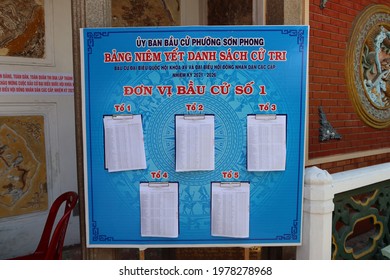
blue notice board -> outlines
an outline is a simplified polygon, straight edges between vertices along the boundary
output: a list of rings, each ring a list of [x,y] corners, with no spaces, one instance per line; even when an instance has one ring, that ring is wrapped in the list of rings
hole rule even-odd
[[[198,26],[194,27],[123,28],[89,28],[81,30],[83,81],[83,95],[87,245],[91,247],[164,247],[206,246],[293,245],[299,245],[301,241],[306,93],[307,84],[308,26]],[[141,235],[141,218],[140,185],[144,183],[177,185],[177,232],[171,236]],[[212,184],[242,184],[249,187],[249,204],[236,210],[248,209],[248,213],[240,213],[241,217],[248,220],[248,227],[239,234],[231,233],[222,228],[221,235],[212,233],[212,226],[231,227],[240,230],[226,215],[234,215],[237,204],[234,194],[229,197],[231,206],[211,217],[219,202],[212,197]],[[198,128],[187,127],[183,135],[179,135],[176,120],[186,116],[195,117],[207,116],[208,127],[200,138]],[[107,131],[110,118],[124,119],[138,116],[125,136]],[[258,119],[282,120],[282,130],[277,131],[273,125],[250,132],[249,122]],[[130,163],[125,168],[116,158],[128,153],[128,147],[114,141],[129,142],[137,156],[130,157]],[[215,226],[218,215],[226,216]],[[199,159],[203,163],[196,167],[192,165]],[[181,170],[177,169],[179,157],[181,162]],[[203,151],[203,141],[209,144]],[[184,160],[182,154],[190,158]]]

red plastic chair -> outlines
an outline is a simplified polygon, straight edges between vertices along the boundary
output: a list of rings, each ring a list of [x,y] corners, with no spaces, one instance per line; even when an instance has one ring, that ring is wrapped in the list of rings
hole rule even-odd
[[[71,213],[75,206],[78,200],[78,194],[74,192],[66,192],[58,197],[51,206],[49,214],[47,219],[45,225],[40,241],[34,253],[27,255],[14,258],[12,260],[58,260],[62,259],[62,252],[65,236],[67,229],[68,224]],[[52,233],[54,224],[58,213],[61,206],[65,201],[65,207],[63,216],[60,219],[55,227],[53,234]]]

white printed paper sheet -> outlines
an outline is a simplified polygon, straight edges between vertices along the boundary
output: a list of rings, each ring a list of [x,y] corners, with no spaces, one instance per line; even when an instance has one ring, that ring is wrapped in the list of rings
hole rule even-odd
[[[146,160],[144,144],[144,140],[141,115],[134,115],[130,116],[104,116],[104,129],[105,165],[109,172],[131,170],[146,169]]]
[[[212,182],[212,206],[211,210],[212,214],[211,220],[212,236],[230,237],[237,238],[249,238],[249,224],[250,202],[250,184],[247,182],[236,182],[232,183],[216,182]]]
[[[140,183],[140,195],[141,217],[141,237],[161,237],[174,238],[178,237],[178,230],[179,226],[178,215],[179,210],[178,207],[178,183],[167,182],[159,183],[149,183]]]
[[[266,116],[258,115],[251,115],[247,117],[247,167],[248,171],[281,171],[285,170],[286,160],[286,115],[264,115]]]
[[[214,170],[214,145],[214,115],[205,115],[201,116],[195,115],[194,116],[188,115],[176,116],[176,129],[175,133],[176,141],[176,172],[191,171]]]

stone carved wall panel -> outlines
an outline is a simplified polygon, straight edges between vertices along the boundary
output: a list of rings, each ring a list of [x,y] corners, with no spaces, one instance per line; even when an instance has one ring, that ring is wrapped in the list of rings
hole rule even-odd
[[[21,57],[38,58],[44,58],[45,54],[45,23],[44,0],[4,0],[0,2],[0,55],[3,56]]]
[[[44,130],[44,116],[0,116],[0,218],[26,214],[46,210],[48,206],[47,181]]]
[[[348,45],[346,65],[346,75],[348,88],[350,96],[356,111],[362,120],[371,127],[378,128],[384,128],[390,125],[390,7],[382,5],[372,5],[367,8],[356,20],[352,34]]]

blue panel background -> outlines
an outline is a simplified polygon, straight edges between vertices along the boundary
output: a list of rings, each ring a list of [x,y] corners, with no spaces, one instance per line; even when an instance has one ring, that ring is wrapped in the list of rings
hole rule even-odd
[[[302,200],[307,62],[308,26],[231,26],[217,27],[116,28],[82,29],[84,80],[84,105],[85,121],[87,186],[86,187],[89,246],[166,246],[204,244],[297,244],[301,242]],[[153,47],[137,48],[135,43],[138,36],[144,39],[153,38],[186,37],[201,38],[208,36],[215,38],[265,38],[265,50],[287,50],[287,61],[269,61],[268,55],[264,61],[211,61],[155,62],[105,63],[103,54],[114,49],[118,52],[157,51],[171,51],[175,47]],[[142,114],[148,169],[143,170],[109,173],[104,168],[103,116],[115,114],[114,104],[131,104],[131,114]],[[202,113],[215,115],[215,171],[175,172],[175,160],[174,115],[188,113],[185,105],[195,103],[204,105]],[[212,237],[210,222],[210,187],[212,181],[233,181],[222,176],[222,171],[239,171],[239,181],[250,181],[250,237],[243,239]],[[285,171],[263,172],[247,172],[246,167],[246,118],[248,114],[260,114],[264,113],[287,114],[287,155]],[[179,238],[145,238],[140,236],[140,218],[139,183],[146,181],[179,181]],[[203,95],[185,96],[174,94],[170,97],[160,95],[156,89],[156,85],[172,85],[174,90],[177,85],[187,85],[191,79],[195,85],[206,85],[206,89],[227,82],[231,84],[229,95],[213,95],[208,91]],[[147,65],[153,66],[190,65],[202,67],[206,65],[219,65],[274,65],[275,69],[260,69],[162,70],[156,71],[114,70],[115,66],[131,66]],[[260,46],[178,46],[180,51],[214,50],[218,52],[228,50],[258,50]],[[123,86],[154,85],[153,96],[123,96]],[[234,90],[236,85],[243,85],[253,81],[254,92],[250,95],[235,95]],[[277,105],[277,111],[260,112],[258,105],[268,103]],[[172,76],[176,73],[203,73],[203,77],[179,78]],[[151,173],[159,170],[169,174],[169,179],[152,179]],[[259,95],[259,85],[266,85],[267,95]],[[215,77],[206,77],[206,73],[216,73]]]

